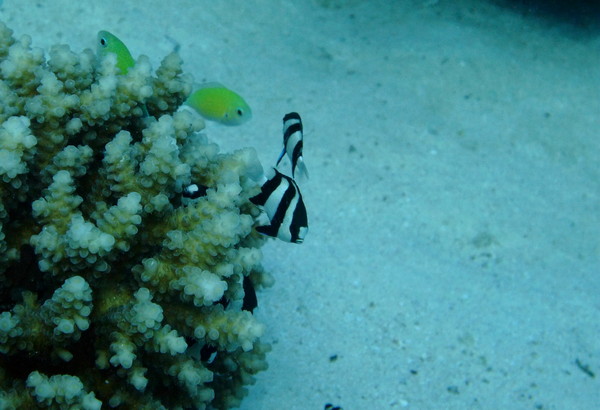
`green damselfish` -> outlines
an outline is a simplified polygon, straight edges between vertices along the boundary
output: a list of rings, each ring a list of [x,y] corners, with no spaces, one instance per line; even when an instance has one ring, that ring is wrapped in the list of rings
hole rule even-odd
[[[242,97],[233,91],[218,83],[207,83],[202,86],[191,94],[185,102],[189,106],[199,113],[203,117],[209,120],[215,121],[225,125],[233,126],[242,124],[250,119],[252,115],[251,109]]]
[[[117,37],[109,32],[104,30],[97,33],[97,51],[99,56],[103,56],[111,53],[115,54],[117,58],[117,62],[116,66],[120,70],[121,74],[126,74],[130,68],[135,65],[135,61],[125,44]]]

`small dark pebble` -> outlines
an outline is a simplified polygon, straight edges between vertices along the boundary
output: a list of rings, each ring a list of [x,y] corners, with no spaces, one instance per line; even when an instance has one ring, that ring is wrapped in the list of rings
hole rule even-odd
[[[457,386],[453,385],[452,386],[448,386],[447,389],[448,392],[454,394],[459,394],[459,390]]]

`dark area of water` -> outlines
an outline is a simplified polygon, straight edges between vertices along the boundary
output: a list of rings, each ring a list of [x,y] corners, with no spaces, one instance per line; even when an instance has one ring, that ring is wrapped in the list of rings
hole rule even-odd
[[[600,0],[492,0],[496,3],[527,16],[540,18],[559,25],[566,24],[582,29],[588,30],[600,35]]]

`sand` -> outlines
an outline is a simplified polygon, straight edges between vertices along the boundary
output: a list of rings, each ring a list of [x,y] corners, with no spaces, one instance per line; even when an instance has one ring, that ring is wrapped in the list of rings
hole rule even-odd
[[[268,370],[259,375],[242,409],[321,409],[328,403],[351,409],[593,409],[600,399],[600,30],[532,8],[509,8],[483,1],[236,0],[224,1],[52,1],[4,0],[0,16],[17,34],[31,34],[35,47],[67,42],[75,51],[94,46],[96,32],[103,28],[118,34],[135,54],[147,54],[155,65],[178,43],[187,69],[199,81],[219,81],[244,95],[254,111],[252,122],[230,129],[211,122],[206,133],[227,151],[240,146],[255,146],[265,167],[274,164],[281,146],[281,117],[288,111],[301,112],[305,127],[305,159],[312,178],[302,188],[309,214],[310,232],[302,246],[273,241],[264,250],[264,263],[276,278],[275,286],[259,293],[258,317],[268,326],[264,340],[273,344]]]

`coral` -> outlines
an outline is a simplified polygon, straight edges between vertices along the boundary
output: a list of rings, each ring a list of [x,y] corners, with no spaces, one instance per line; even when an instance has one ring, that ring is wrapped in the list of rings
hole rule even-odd
[[[244,306],[245,289],[269,286],[273,279],[261,266],[263,238],[254,229],[259,211],[248,199],[260,192],[262,168],[253,149],[247,148],[224,154],[202,133],[204,122],[187,111],[176,111],[191,91],[192,77],[182,74],[180,58],[174,53],[166,57],[154,74],[147,57],[141,56],[126,74],[120,75],[113,54],[99,59],[90,49],[76,54],[65,45],[53,46],[46,57],[42,49],[32,48],[28,35],[15,40],[10,29],[0,22],[0,408],[213,408],[226,408],[239,405],[254,374],[266,368],[265,355],[270,347],[259,340],[265,329]],[[192,199],[181,194],[191,182],[202,187],[202,195]]]

